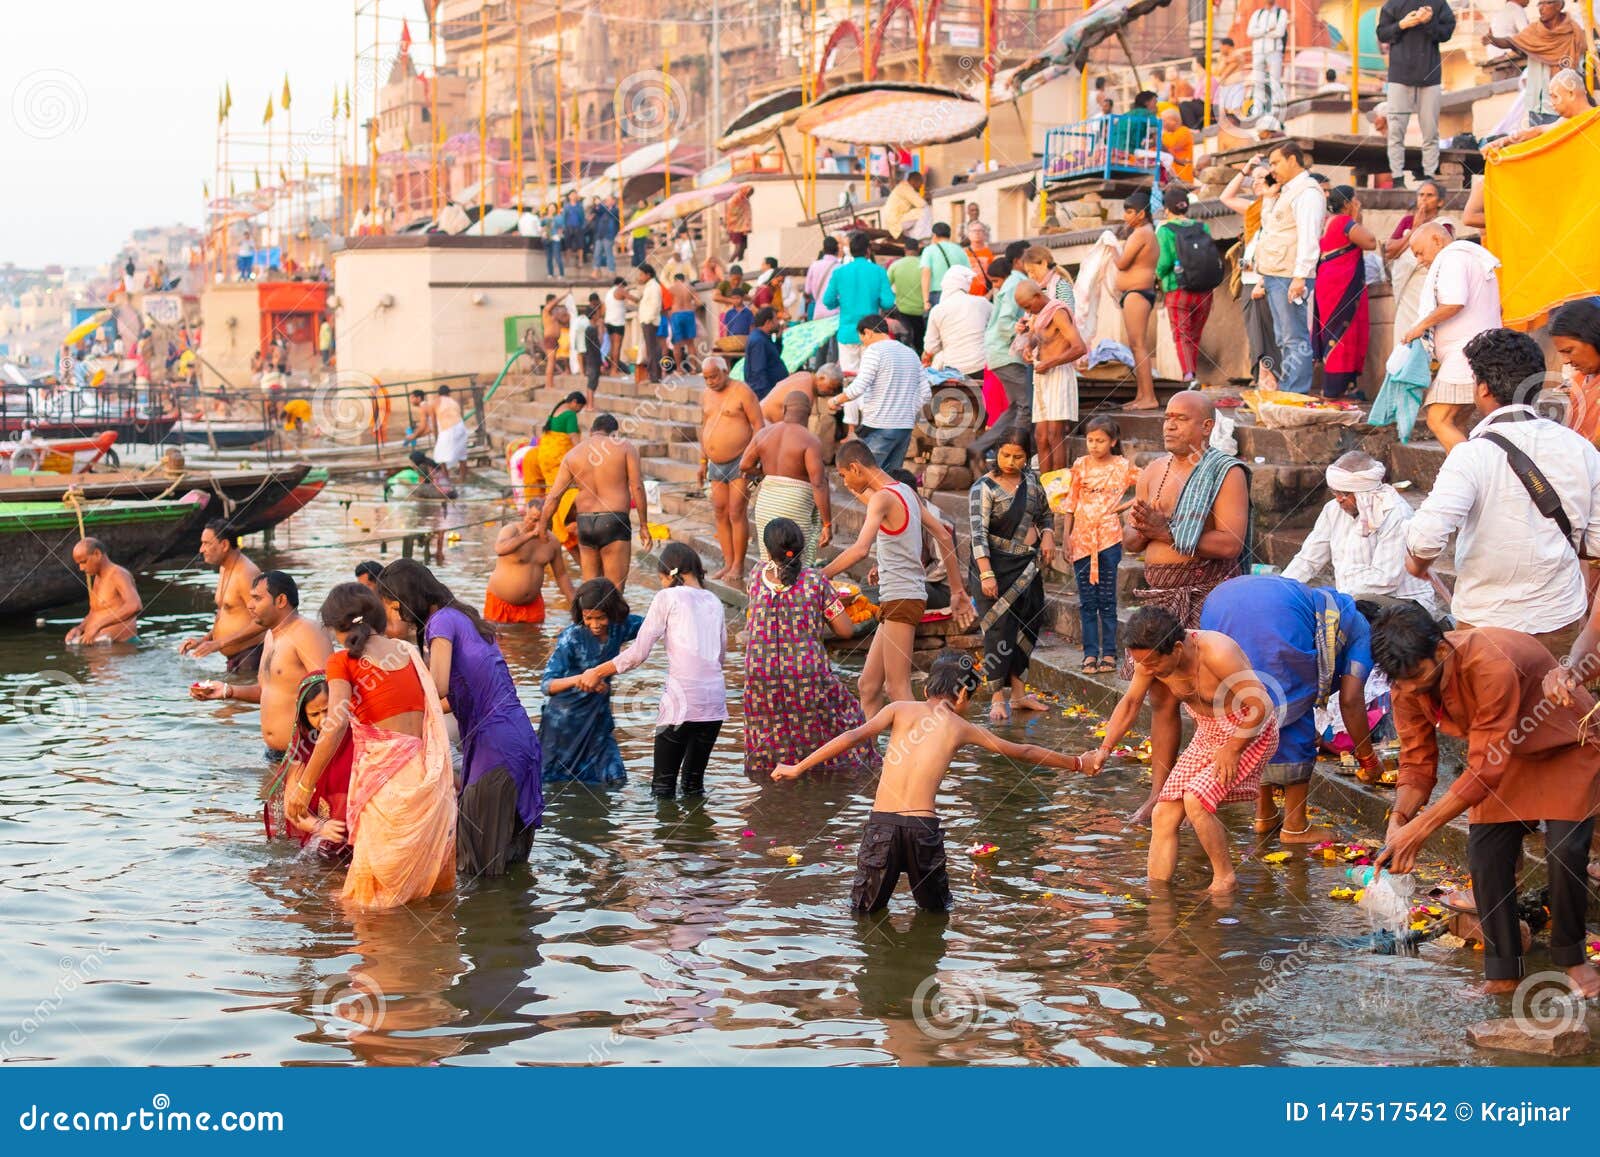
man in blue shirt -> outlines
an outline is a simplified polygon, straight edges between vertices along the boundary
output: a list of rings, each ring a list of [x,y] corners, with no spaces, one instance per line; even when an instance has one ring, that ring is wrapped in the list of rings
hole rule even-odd
[[[581,255],[583,247],[586,219],[581,201],[575,190],[568,193],[568,200],[562,214],[563,248],[567,254]]]
[[[594,268],[597,275],[607,270],[614,273],[616,268],[615,253],[615,242],[620,228],[619,211],[616,200],[609,195],[595,206],[592,221],[594,244]]]
[[[778,344],[772,339],[778,328],[775,312],[771,307],[764,307],[755,313],[752,327],[748,335],[744,364],[744,376],[746,383],[759,399],[764,399],[777,384],[787,376],[787,370],[781,359]]]
[[[838,311],[839,366],[847,373],[854,373],[861,367],[861,341],[858,326],[862,318],[872,314],[887,314],[894,308],[895,298],[885,270],[870,258],[870,237],[859,232],[851,235],[849,243],[852,260],[835,269],[823,294],[823,306]]]

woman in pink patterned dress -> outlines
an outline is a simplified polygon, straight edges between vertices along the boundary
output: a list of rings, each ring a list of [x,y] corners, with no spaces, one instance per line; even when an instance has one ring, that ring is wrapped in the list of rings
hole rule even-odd
[[[831,585],[819,570],[804,567],[805,537],[797,522],[781,517],[767,524],[763,539],[769,560],[751,585],[746,633],[746,672],[743,706],[745,725],[745,769],[748,776],[766,778],[776,765],[797,763],[834,736],[865,724],[858,700],[833,673],[820,635],[826,623],[839,638],[850,637],[854,628]],[[822,770],[874,773],[882,764],[875,745],[855,747]]]

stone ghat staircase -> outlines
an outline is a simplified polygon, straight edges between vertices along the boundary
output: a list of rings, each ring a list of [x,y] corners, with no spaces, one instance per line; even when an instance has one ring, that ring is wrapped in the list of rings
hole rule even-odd
[[[1443,449],[1433,441],[1400,445],[1392,428],[1316,426],[1286,430],[1261,428],[1243,408],[1222,411],[1235,419],[1239,455],[1252,470],[1252,500],[1255,513],[1255,561],[1281,567],[1293,557],[1328,497],[1323,468],[1343,451],[1360,448],[1387,463],[1390,479],[1412,483],[1402,493],[1415,505],[1425,496],[1443,460]],[[718,557],[708,500],[697,495],[698,434],[702,380],[694,375],[657,384],[608,377],[601,380],[595,409],[583,415],[585,429],[596,413],[609,412],[617,416],[623,433],[639,447],[646,477],[661,484],[661,512],[651,514],[711,559]],[[488,417],[497,441],[528,435],[567,393],[582,388],[582,379],[558,375],[555,391],[544,390],[542,379],[509,375]],[[1059,559],[1045,578],[1051,630],[1069,643],[1081,641],[1077,591],[1070,564]],[[1111,413],[1121,427],[1125,453],[1142,465],[1160,454],[1162,443],[1160,415],[1085,408],[1083,421],[1095,413]],[[835,480],[832,485],[835,544],[848,544],[861,531],[863,505]],[[966,492],[941,491],[928,495],[954,526],[963,567],[971,555]],[[1131,592],[1143,583],[1143,562],[1127,557],[1119,570],[1119,614],[1124,620],[1136,605]],[[1072,439],[1072,456],[1085,452],[1081,437]],[[1438,568],[1449,582],[1448,558]]]

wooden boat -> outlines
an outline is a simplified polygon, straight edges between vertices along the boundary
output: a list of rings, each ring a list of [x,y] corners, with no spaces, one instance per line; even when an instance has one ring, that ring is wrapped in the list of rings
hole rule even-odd
[[[219,449],[242,449],[256,446],[270,439],[274,433],[273,429],[258,422],[224,420],[207,423],[185,419],[164,439],[168,443],[199,445]]]
[[[62,502],[17,502],[0,505],[0,615],[18,615],[80,601],[87,595],[86,580],[72,559],[72,549],[84,534],[103,542],[112,561],[137,571],[169,555],[172,545],[191,533],[196,539],[214,500],[201,491],[191,490],[180,498],[151,501],[113,501],[76,506]]]
[[[212,496],[211,518],[226,518],[242,536],[269,529],[291,516],[315,497],[329,481],[327,472],[301,462],[263,469],[245,470],[194,471],[175,477],[163,474],[150,475],[129,471],[68,475],[24,475],[0,476],[0,514],[13,503],[61,502],[71,490],[88,500],[150,500],[198,488]],[[194,557],[203,525],[198,523],[191,532],[174,540],[164,558]]]
[[[6,470],[61,475],[85,471],[110,455],[115,463],[113,446],[117,439],[116,431],[107,430],[88,438],[58,439],[34,438],[31,431],[18,440],[0,442],[0,466]]]

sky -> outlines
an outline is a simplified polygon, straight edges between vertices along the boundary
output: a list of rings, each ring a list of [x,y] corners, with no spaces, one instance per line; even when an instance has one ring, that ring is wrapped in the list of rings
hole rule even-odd
[[[329,116],[335,86],[351,80],[354,34],[352,0],[274,0],[269,4],[230,0],[164,0],[156,5],[121,0],[79,0],[73,3],[8,3],[0,57],[0,160],[5,176],[4,212],[0,212],[0,262],[32,267],[50,263],[98,265],[111,260],[131,230],[152,225],[202,224],[204,183],[213,180],[217,100],[224,81],[232,85],[234,131],[259,134],[267,95],[280,96],[286,71],[291,85],[296,134]],[[391,56],[404,16],[419,44],[427,37],[421,0],[382,0],[383,36]],[[363,0],[362,43],[371,46],[371,0]],[[241,191],[254,181],[235,178]],[[284,127],[280,109],[273,126]]]

